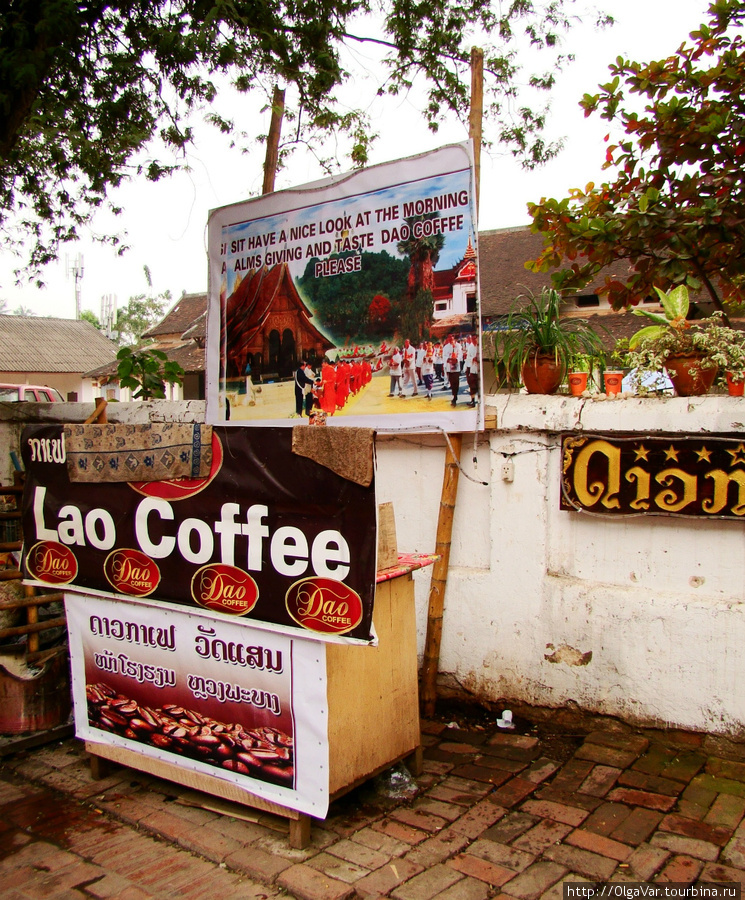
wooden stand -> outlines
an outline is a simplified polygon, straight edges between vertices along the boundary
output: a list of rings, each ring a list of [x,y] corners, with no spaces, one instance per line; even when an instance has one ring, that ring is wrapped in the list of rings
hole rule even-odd
[[[377,647],[326,644],[329,758],[329,791],[331,801],[399,761],[406,759],[413,774],[421,774],[421,755],[418,698],[416,631],[413,579],[410,572],[377,584],[373,620],[379,642]],[[286,817],[290,820],[289,845],[301,849],[309,844],[311,819],[308,815],[263,799],[231,783],[209,775],[184,770],[175,764],[149,758],[135,751],[86,741],[86,750],[91,756],[91,771],[96,779],[106,770],[105,760],[130,767],[218,797]]]

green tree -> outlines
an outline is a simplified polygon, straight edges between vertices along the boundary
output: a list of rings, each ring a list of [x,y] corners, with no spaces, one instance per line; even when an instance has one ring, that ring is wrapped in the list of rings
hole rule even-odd
[[[397,244],[397,250],[402,255],[408,256],[410,263],[407,288],[408,297],[413,302],[420,291],[427,291],[431,293],[434,287],[434,268],[438,261],[440,253],[445,243],[445,236],[441,233],[414,237],[416,226],[425,221],[439,218],[439,212],[433,212],[418,216],[406,218],[406,222],[410,234],[409,238]]]
[[[185,373],[179,363],[168,359],[166,352],[153,348],[134,349],[126,345],[117,352],[118,365],[117,372],[121,387],[131,389],[133,398],[142,400],[165,399],[165,383],[181,384]]]
[[[139,343],[144,333],[162,320],[172,299],[171,293],[167,290],[155,295],[151,291],[131,297],[126,305],[117,311],[116,324],[116,330],[118,334],[117,342],[122,345],[131,345]],[[152,289],[152,276],[149,268],[146,264],[143,268],[145,278],[148,288]]]
[[[369,312],[371,303],[377,294],[385,294],[392,302],[397,295],[403,293],[407,264],[383,251],[377,253],[363,252],[361,270],[335,276],[334,278],[315,278],[316,257],[308,260],[304,273],[298,281],[298,288],[313,310],[314,320],[335,343],[340,344],[359,341],[380,334],[379,325],[371,323]],[[331,255],[331,259],[344,258],[348,253]]]
[[[90,310],[81,310],[80,319],[88,322],[94,326],[97,330],[101,330],[102,326],[100,321],[96,315]]]
[[[615,169],[615,180],[573,191],[567,199],[545,199],[529,206],[534,230],[543,233],[547,244],[540,258],[532,263],[533,271],[545,271],[569,261],[570,265],[552,276],[556,288],[578,290],[595,278],[603,268],[621,259],[632,264],[625,279],[607,277],[603,288],[615,309],[635,304],[658,288],[666,290],[682,284],[695,291],[704,290],[720,311],[726,303],[745,303],[745,45],[742,34],[745,5],[741,0],[716,0],[709,8],[709,21],[699,27],[672,57],[644,64],[619,58],[610,68],[612,79],[594,95],[585,94],[581,104],[588,115],[599,110],[602,118],[621,125],[625,135],[618,143],[608,143],[605,167]]]
[[[370,132],[365,115],[337,103],[337,88],[350,77],[341,59],[347,48],[374,41],[384,55],[379,94],[407,92],[423,76],[429,88],[424,113],[432,129],[453,112],[466,122],[470,95],[469,50],[474,41],[484,46],[485,110],[496,122],[496,137],[533,164],[553,155],[558,148],[542,136],[546,110],[532,107],[536,89],[550,89],[565,59],[559,37],[573,22],[573,0],[513,0],[498,8],[488,0],[389,0],[374,8],[368,0],[261,0],[4,0],[0,14],[0,225],[5,243],[28,255],[27,271],[33,274],[56,256],[62,243],[76,239],[79,229],[105,201],[109,190],[136,175],[155,181],[183,163],[197,112],[204,115],[226,134],[237,136],[235,124],[218,113],[219,87],[231,80],[239,90],[271,93],[276,83],[289,88],[287,117],[294,117],[293,132],[298,143],[337,130],[351,136],[353,163],[365,163]],[[520,72],[515,48],[528,42],[539,72]],[[532,100],[521,96],[523,84]],[[379,21],[383,31],[371,32]],[[118,236],[104,237],[116,245]]]
[[[433,294],[431,290],[422,288],[417,291],[413,298],[407,297],[398,303],[396,311],[398,315],[398,329],[402,339],[408,338],[413,342],[417,342],[424,338],[432,321],[432,317],[434,306]]]
[[[165,291],[155,296],[142,294],[131,297],[126,305],[117,312],[117,320],[116,329],[119,334],[118,343],[128,345],[138,343],[145,332],[159,322],[164,316],[168,305],[172,299],[169,291]]]

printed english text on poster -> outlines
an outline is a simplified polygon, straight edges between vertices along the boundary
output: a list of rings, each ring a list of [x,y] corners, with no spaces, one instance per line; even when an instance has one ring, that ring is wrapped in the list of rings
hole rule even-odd
[[[479,309],[478,248],[471,144],[467,142],[214,210],[209,220],[210,286],[207,337],[207,414],[209,422],[245,425],[296,425],[308,420],[329,425],[374,427],[380,430],[473,430],[483,426],[481,398],[482,364]]]

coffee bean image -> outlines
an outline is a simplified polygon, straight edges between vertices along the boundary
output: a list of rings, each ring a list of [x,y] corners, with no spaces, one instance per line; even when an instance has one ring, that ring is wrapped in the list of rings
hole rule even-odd
[[[293,737],[267,725],[247,730],[241,723],[224,723],[175,704],[165,704],[159,708],[146,707],[119,693],[105,683],[86,684],[86,691],[89,722],[93,727],[224,769],[281,786],[292,787],[294,780],[294,752]]]

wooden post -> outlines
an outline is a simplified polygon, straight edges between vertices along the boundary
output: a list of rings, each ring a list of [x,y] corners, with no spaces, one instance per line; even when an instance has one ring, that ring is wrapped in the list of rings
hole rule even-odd
[[[454,453],[447,447],[443,482],[438,521],[435,552],[441,556],[433,566],[430,590],[427,628],[422,669],[420,699],[422,710],[425,716],[430,716],[434,713],[436,700],[436,682],[439,662],[445,594],[449,565],[453,521],[459,476],[458,464],[462,445],[462,434],[455,434],[450,437]]]
[[[435,552],[441,556],[433,568],[429,598],[428,618],[420,687],[420,701],[422,713],[426,716],[432,716],[435,710],[445,594],[448,574],[453,522],[459,476],[459,463],[462,446],[462,434],[453,434],[446,450],[445,467],[438,520]],[[477,214],[480,182],[480,154],[482,138],[483,94],[483,50],[473,47],[471,54],[471,107],[469,117],[469,134],[474,144],[474,157],[476,208]]]
[[[471,51],[471,103],[469,115],[469,137],[473,139],[474,158],[475,190],[477,205],[477,215],[480,192],[480,163],[482,139],[483,101],[483,49],[474,47]]]
[[[27,653],[34,653],[39,651],[39,636],[38,632],[29,632],[27,638]],[[27,625],[34,625],[38,624],[39,618],[38,606],[30,604],[27,608]],[[36,590],[31,586],[24,586],[24,594],[26,598],[30,598],[34,596]]]
[[[272,113],[267,141],[267,145],[264,168],[263,194],[274,192],[275,177],[278,164],[278,149],[285,104],[285,91],[275,86],[272,103]]]
[[[108,401],[103,397],[96,397],[96,408],[92,414],[85,420],[84,424],[91,424],[97,422],[101,424],[107,423],[108,421],[106,410]]]

